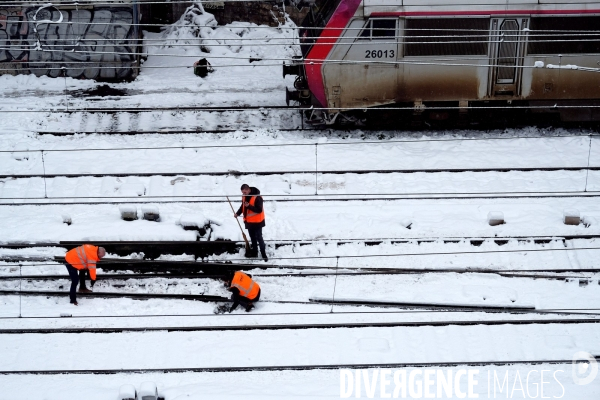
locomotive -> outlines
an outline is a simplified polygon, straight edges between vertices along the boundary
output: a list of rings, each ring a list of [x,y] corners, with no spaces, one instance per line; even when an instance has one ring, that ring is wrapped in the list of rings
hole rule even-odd
[[[564,121],[600,121],[600,2],[589,0],[470,0],[458,2],[450,0],[326,0],[313,6],[298,32],[302,55],[283,63],[283,75],[296,75],[293,92],[286,89],[288,106],[293,100],[305,108],[310,122],[332,124],[338,119],[355,120],[366,110],[387,109],[403,110],[414,120],[420,121],[468,118],[470,114],[487,115],[494,110],[522,110],[548,118],[550,113]]]

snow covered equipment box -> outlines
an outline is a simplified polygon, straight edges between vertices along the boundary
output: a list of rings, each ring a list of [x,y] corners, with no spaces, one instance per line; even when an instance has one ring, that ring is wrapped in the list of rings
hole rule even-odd
[[[158,393],[156,385],[154,382],[146,381],[148,382],[143,382],[140,386],[140,387],[137,400],[158,400]]]
[[[179,220],[178,225],[182,226],[184,230],[194,230],[198,232],[199,236],[204,236],[210,228],[210,220],[206,218],[203,214],[197,213],[199,214],[186,214],[181,216]]]
[[[134,386],[130,384],[125,384],[120,387],[118,400],[136,400],[136,391]]]
[[[580,214],[578,210],[574,209],[565,209],[563,212],[563,223],[567,225],[579,225],[581,221]]]
[[[135,205],[120,205],[119,208],[121,214],[121,218],[126,221],[130,221],[137,220],[138,218],[137,213],[137,209]]]
[[[64,224],[71,225],[72,223],[72,219],[70,215],[68,214],[62,214],[62,219]]]
[[[493,212],[489,212],[487,217],[488,223],[491,226],[501,225],[505,223],[503,214],[502,212],[492,211]]]
[[[160,217],[158,207],[154,206],[144,206],[142,207],[143,219],[150,221],[154,221],[158,222],[160,221]]]
[[[194,63],[194,74],[197,76],[205,78],[209,73],[214,71],[214,70],[209,62],[204,58],[199,60]]]

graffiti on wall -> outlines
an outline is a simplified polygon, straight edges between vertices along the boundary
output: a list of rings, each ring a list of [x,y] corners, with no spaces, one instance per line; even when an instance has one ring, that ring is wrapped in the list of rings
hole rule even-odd
[[[32,73],[38,76],[46,75],[52,77],[66,76],[76,78],[107,80],[121,80],[132,79],[137,76],[138,56],[134,53],[139,53],[136,41],[139,30],[135,24],[138,20],[137,9],[130,7],[89,7],[74,9],[59,9],[53,6],[44,6],[24,9],[0,9],[0,74],[13,74]]]

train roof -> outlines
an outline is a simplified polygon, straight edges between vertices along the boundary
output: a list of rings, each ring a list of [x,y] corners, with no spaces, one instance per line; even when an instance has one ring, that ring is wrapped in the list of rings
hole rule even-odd
[[[512,15],[591,15],[595,14],[600,15],[600,1],[596,0],[462,0],[458,1],[454,0],[363,0],[361,4],[362,11],[364,16],[387,16],[423,17],[430,16],[446,17],[471,16]]]

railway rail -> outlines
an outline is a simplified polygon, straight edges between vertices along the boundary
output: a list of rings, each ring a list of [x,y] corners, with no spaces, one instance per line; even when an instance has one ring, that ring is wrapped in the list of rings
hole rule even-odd
[[[115,258],[102,260],[98,265],[105,271],[132,271],[136,273],[170,273],[178,276],[190,274],[200,277],[204,275],[219,275],[235,269],[247,270],[258,269],[313,270],[307,273],[314,275],[337,272],[339,274],[377,274],[468,273],[491,273],[524,277],[524,275],[542,278],[539,274],[578,273],[596,273],[600,271],[596,268],[539,268],[517,269],[462,267],[448,268],[426,268],[370,267],[362,268],[358,266],[336,268],[331,266],[299,264],[268,264],[252,262],[247,259],[236,257],[221,261],[211,261],[208,256],[226,254],[236,255],[243,251],[246,243],[230,241],[101,241],[94,244],[104,247],[108,253],[123,257],[142,252],[144,259]],[[362,239],[280,240],[266,241],[269,248],[302,247],[325,243],[332,249],[332,253],[309,256],[285,257],[272,257],[272,261],[297,260],[378,257],[391,257],[448,254],[506,253],[589,250],[600,249],[593,244],[600,238],[599,234],[585,235],[533,236],[425,237]],[[406,244],[418,246],[425,243],[463,244],[478,248],[485,243],[495,244],[498,248],[514,242],[530,245],[529,249],[487,249],[480,252],[461,250],[442,252],[416,252],[400,251],[396,254],[387,254],[354,256],[348,255],[335,256],[335,247],[351,244],[371,246]],[[64,241],[52,243],[6,243],[0,245],[0,260],[7,263],[4,267],[19,268],[30,266],[59,265],[64,263],[64,257],[39,255],[40,249],[61,247],[68,250],[85,243],[81,241]],[[160,256],[184,254],[194,258],[188,261],[160,260]],[[27,249],[36,249],[36,255],[19,254],[19,250],[27,251]],[[579,241],[579,247],[571,247],[572,241]],[[553,278],[563,279],[567,276],[546,275]],[[548,247],[544,245],[555,243],[560,247]],[[7,254],[2,254],[2,250],[8,250]]]
[[[542,235],[520,236],[459,236],[421,237],[413,236],[390,238],[339,238],[307,239],[294,239],[264,240],[268,245],[272,245],[275,249],[285,246],[295,245],[302,246],[312,245],[316,243],[327,243],[341,245],[353,243],[364,244],[368,246],[374,246],[386,243],[395,244],[415,243],[416,244],[441,242],[445,244],[467,242],[476,247],[481,246],[484,242],[489,241],[501,246],[507,244],[513,239],[522,243],[545,244],[560,241],[600,239],[600,234],[577,234],[573,235]],[[142,251],[147,258],[153,258],[152,251],[159,252],[156,257],[165,254],[191,254],[195,249],[227,247],[238,250],[244,248],[244,242],[240,241],[217,240],[213,241],[94,241],[98,245],[104,247],[110,253],[124,256]],[[89,242],[83,241],[60,241],[58,242],[14,242],[0,243],[0,249],[20,249],[54,247],[64,247],[68,250]]]
[[[545,359],[541,360],[506,360],[472,361],[455,361],[408,363],[376,363],[354,364],[329,364],[295,365],[254,366],[244,367],[208,367],[158,368],[117,369],[51,370],[0,370],[0,375],[38,375],[85,374],[102,375],[125,374],[161,373],[216,372],[244,372],[283,371],[290,370],[294,371],[305,370],[359,369],[393,368],[419,368],[434,367],[443,368],[463,366],[481,366],[529,365],[552,364],[558,364],[573,365],[573,360]],[[600,356],[594,356],[595,360],[600,361]],[[586,363],[582,360],[574,362],[581,363]]]
[[[406,321],[388,322],[333,323],[293,324],[246,325],[194,326],[168,326],[126,327],[94,328],[90,327],[80,328],[16,328],[0,329],[0,334],[51,334],[58,333],[62,334],[85,333],[112,333],[158,331],[166,331],[170,332],[181,331],[193,332],[208,331],[219,331],[288,330],[327,329],[381,328],[412,327],[420,327],[431,326],[435,327],[450,326],[467,326],[482,325],[486,326],[505,325],[541,325],[558,324],[563,325],[586,324],[600,324],[600,318],[560,318],[558,319],[523,319],[477,320],[429,321],[422,321],[410,322]]]
[[[592,269],[571,269],[520,270],[507,270],[495,269],[475,270],[466,268],[462,269],[402,269],[384,268],[380,269],[362,268],[341,268],[341,272],[331,268],[315,267],[314,269],[323,269],[325,272],[306,272],[302,270],[314,268],[307,267],[269,266],[268,269],[280,269],[301,270],[301,272],[264,273],[253,273],[257,277],[307,277],[330,276],[364,276],[373,275],[448,274],[493,274],[505,277],[526,278],[556,280],[576,279],[580,280],[589,280],[593,277],[578,275],[558,275],[565,272],[573,274],[580,273],[600,273],[600,268]],[[171,271],[136,274],[107,274],[103,273],[101,277],[102,281],[139,280],[163,278],[172,279],[212,279],[223,278],[225,274],[218,274],[201,272],[190,274],[179,273],[175,274]],[[70,278],[66,275],[0,275],[0,282],[14,280],[37,281],[52,281]],[[245,270],[235,265],[229,270]]]
[[[269,303],[303,305],[328,305],[376,308],[391,308],[405,312],[443,312],[511,314],[525,314],[541,316],[547,315],[576,316],[600,316],[599,309],[536,309],[533,305],[483,304],[447,304],[441,303],[382,301],[355,299],[345,299],[311,298],[307,301],[273,300],[262,300],[261,303]],[[230,303],[231,299],[224,297],[211,295],[195,294],[126,293],[122,292],[95,292],[78,294],[80,297],[91,298],[128,298],[145,300],[150,299],[172,299],[196,301],[211,303]],[[62,291],[20,290],[0,290],[0,296],[8,296],[12,295],[25,296],[58,297],[65,297],[66,293]],[[333,314],[331,310],[327,312],[255,313],[251,315],[265,316],[284,315],[306,315]],[[363,310],[358,312],[349,311],[335,312],[336,315],[355,314],[365,315],[370,314],[378,314],[382,312],[368,312]],[[145,317],[154,315],[132,315],[136,317]],[[202,314],[197,316],[206,316],[215,314]],[[59,318],[72,317],[69,314]],[[390,315],[395,312],[383,312]],[[122,318],[132,316],[118,316]],[[6,319],[11,317],[2,317]]]
[[[499,172],[536,172],[540,171],[544,172],[567,171],[600,171],[600,167],[592,166],[580,166],[574,167],[563,166],[559,167],[526,167],[484,168],[457,168],[395,169],[325,170],[318,170],[319,176],[328,175],[359,174],[389,174],[396,173],[401,174],[424,173],[476,173]],[[206,176],[230,176],[249,175],[266,176],[288,174],[286,175],[299,174],[314,174],[315,170],[264,171],[229,171],[218,171],[202,173],[178,172],[123,173],[111,173],[107,174],[93,173],[81,173],[73,174],[65,173],[43,174],[8,174],[0,175],[0,179],[19,179],[42,178],[50,179],[59,177],[72,178],[95,177],[127,177],[132,176],[141,177],[164,176],[168,177],[177,176],[185,177]]]
[[[566,199],[596,198],[600,196],[600,191],[565,191],[551,192],[535,191],[533,192],[498,192],[474,193],[413,193],[367,194],[355,193],[340,195],[324,194],[302,195],[290,196],[292,195],[270,196],[274,199],[280,197],[277,202],[291,203],[296,202],[338,202],[361,201],[376,201],[380,200],[391,201],[414,200],[473,200],[526,199]],[[108,200],[100,201],[96,200],[104,196],[75,197],[22,197],[0,198],[0,206],[32,206],[97,205],[139,204],[190,204],[223,203],[227,201],[213,196],[190,196],[144,196],[144,200],[133,200],[141,198],[139,196],[119,197],[104,197]],[[74,201],[89,199],[89,201]]]

